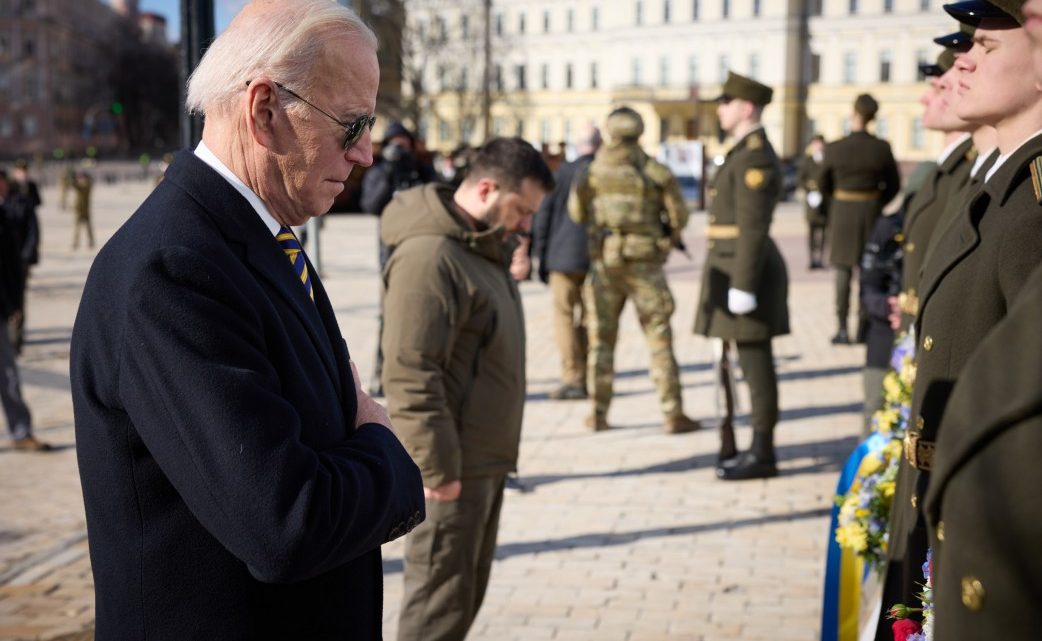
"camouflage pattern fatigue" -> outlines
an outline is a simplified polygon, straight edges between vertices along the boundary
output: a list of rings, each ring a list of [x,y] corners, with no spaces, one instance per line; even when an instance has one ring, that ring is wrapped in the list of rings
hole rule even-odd
[[[607,267],[603,261],[594,261],[583,294],[588,313],[590,349],[588,363],[588,387],[591,391],[596,414],[606,416],[613,394],[614,366],[614,352],[618,331],[618,321],[626,300],[632,299],[649,348],[651,360],[650,374],[658,389],[662,413],[668,417],[681,415],[682,406],[678,366],[673,353],[670,318],[674,310],[674,300],[668,287],[660,262],[647,261],[626,263],[615,267]]]

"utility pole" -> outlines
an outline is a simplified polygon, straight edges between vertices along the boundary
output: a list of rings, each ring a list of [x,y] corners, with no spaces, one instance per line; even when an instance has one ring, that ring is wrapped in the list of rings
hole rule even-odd
[[[214,0],[181,0],[181,93],[180,97],[181,115],[181,144],[183,148],[193,149],[201,138],[203,119],[198,115],[189,115],[185,108],[185,94],[187,86],[187,80],[199,63],[205,51],[212,42],[215,36],[214,15]]]
[[[492,75],[491,14],[491,8],[492,0],[483,0],[484,26],[483,40],[484,50],[484,70],[482,90],[482,102],[481,107],[482,111],[483,129],[484,140],[487,141],[492,136],[491,121],[491,91]]]

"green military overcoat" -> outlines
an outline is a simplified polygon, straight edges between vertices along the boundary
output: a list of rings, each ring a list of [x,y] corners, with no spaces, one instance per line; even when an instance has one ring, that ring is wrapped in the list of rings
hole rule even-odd
[[[810,154],[805,154],[799,164],[797,176],[797,185],[807,193],[815,191],[820,192],[820,176],[822,165]],[[827,224],[828,201],[824,199],[817,207],[813,207],[805,201],[804,206],[805,217],[808,223],[815,226],[823,226]]]
[[[775,206],[782,194],[782,181],[779,161],[763,130],[756,129],[737,142],[729,152],[713,183],[710,193],[712,200],[709,211],[708,248],[694,330],[698,334],[738,341],[761,341],[790,332],[787,302],[788,277],[785,263],[777,247],[768,235]],[[735,316],[728,310],[728,290],[732,287],[756,294],[757,308],[749,314]]]
[[[934,567],[935,639],[962,641],[996,638],[1017,639],[1038,638],[1040,628],[1038,611],[1042,589],[1042,555],[1038,552],[1042,536],[1042,469],[1037,462],[1042,448],[1042,305],[1042,269],[1037,267],[1006,318],[992,330],[974,353],[959,378],[942,419],[924,508],[929,524]]]
[[[861,130],[827,145],[820,178],[822,192],[830,200],[829,217],[829,229],[830,263],[835,266],[853,267],[859,264],[865,244],[883,208],[900,190],[900,176],[889,143]],[[851,199],[847,194],[865,194],[877,192],[874,198],[856,195]]]
[[[1042,134],[1022,145],[983,186],[938,239],[922,272],[920,308],[915,327],[917,339],[916,372],[910,418],[910,432],[930,444],[938,438],[941,418],[947,408],[950,392],[972,352],[1003,318],[1033,270],[1042,262],[1042,209],[1035,189],[1042,190],[1042,179],[1032,177],[1032,165],[1042,164]],[[890,542],[892,555],[904,554],[907,575],[900,594],[884,594],[884,604],[910,599],[919,589],[915,583],[915,566],[925,559],[926,535],[920,509],[929,473],[910,466],[908,460],[903,460],[892,510]]]

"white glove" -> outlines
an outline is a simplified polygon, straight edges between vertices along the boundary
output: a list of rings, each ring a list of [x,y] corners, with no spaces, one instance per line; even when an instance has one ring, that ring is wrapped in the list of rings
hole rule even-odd
[[[728,292],[728,307],[731,313],[738,315],[748,314],[756,309],[757,305],[756,294],[733,288],[730,288]]]
[[[820,192],[815,190],[806,193],[806,201],[808,205],[813,209],[817,209],[821,205],[823,200],[822,196]]]

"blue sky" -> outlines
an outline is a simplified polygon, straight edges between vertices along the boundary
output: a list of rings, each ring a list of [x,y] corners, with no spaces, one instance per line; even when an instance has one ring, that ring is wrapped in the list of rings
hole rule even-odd
[[[157,13],[165,16],[167,20],[168,38],[172,43],[178,41],[180,37],[180,10],[181,0],[139,0],[139,10]],[[227,26],[231,19],[248,0],[215,0],[215,29],[218,34]],[[110,4],[109,0],[103,0]]]

